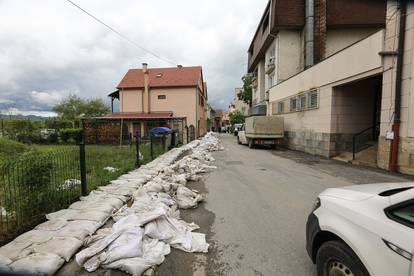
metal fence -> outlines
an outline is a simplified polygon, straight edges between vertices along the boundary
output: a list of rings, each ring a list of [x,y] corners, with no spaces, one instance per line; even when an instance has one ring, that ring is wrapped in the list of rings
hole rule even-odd
[[[124,146],[102,145],[87,145],[83,144],[68,146],[54,146],[50,152],[31,152],[14,159],[0,163],[0,244],[7,242],[19,234],[29,229],[35,225],[45,220],[45,214],[66,208],[80,197],[99,187],[107,184],[121,175],[151,161],[171,148],[171,135],[156,136],[151,136],[149,140],[136,139],[136,143]]]

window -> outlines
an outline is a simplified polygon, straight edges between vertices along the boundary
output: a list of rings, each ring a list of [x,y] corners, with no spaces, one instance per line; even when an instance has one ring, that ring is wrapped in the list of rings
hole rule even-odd
[[[405,225],[409,227],[414,228],[414,200],[409,200],[409,201],[387,208],[385,211],[388,217],[393,220],[397,222]]]
[[[158,95],[158,99],[161,100],[165,100],[166,99],[166,95]]]
[[[295,97],[293,98],[291,98],[290,101],[290,111],[296,111],[297,109],[297,98]]]
[[[301,94],[303,95],[299,95],[299,105],[298,109],[301,110],[305,110],[306,108],[306,94]]]
[[[318,106],[318,91],[316,89],[308,92],[308,108],[317,108]]]
[[[284,102],[279,102],[278,105],[278,112],[279,114],[284,113]]]

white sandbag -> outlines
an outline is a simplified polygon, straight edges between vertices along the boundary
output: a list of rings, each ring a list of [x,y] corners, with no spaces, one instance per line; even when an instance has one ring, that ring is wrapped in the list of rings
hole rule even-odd
[[[56,237],[63,237],[74,238],[80,240],[84,240],[90,233],[87,229],[81,228],[77,225],[70,224],[60,229],[53,235]]]
[[[145,225],[144,232],[149,237],[163,241],[171,245],[171,246],[178,245],[182,248],[184,248],[189,251],[191,250],[192,246],[192,240],[191,231],[199,227],[194,224],[188,224],[184,221],[172,218],[165,217],[161,217]]]
[[[170,245],[173,247],[180,250],[191,253],[207,253],[208,251],[209,245],[206,241],[205,234],[193,232],[191,232],[191,246],[190,248],[182,246],[183,245],[179,243]]]
[[[82,241],[75,238],[69,237],[56,237],[44,243],[37,245],[33,246],[32,251],[38,253],[51,253],[59,256],[68,262],[70,259],[77,251],[82,245]]]
[[[68,209],[64,209],[53,213],[47,214],[46,217],[49,220],[54,220],[59,218],[62,219],[70,221],[71,220],[88,220],[97,222],[101,223],[106,221],[109,217],[111,215],[104,212],[91,210],[80,210]]]
[[[78,201],[70,205],[68,209],[79,210],[91,210],[104,212],[108,214],[112,214],[116,209],[110,204],[106,202],[102,201]]]
[[[103,223],[93,221],[85,220],[74,220],[72,221],[68,221],[67,225],[66,226],[67,229],[81,229],[85,231],[90,235],[96,232],[103,224]]]
[[[84,245],[85,247],[89,246],[98,241],[104,238],[112,233],[112,229],[110,228],[104,228],[97,230],[95,234],[92,236],[87,237],[84,241]]]
[[[2,255],[0,255],[0,275],[2,275],[4,273],[10,272],[11,270],[9,266],[12,262],[12,260]]]
[[[159,265],[164,262],[165,258],[170,252],[170,246],[158,240],[145,238],[143,241],[143,256],[134,258],[122,259],[102,266],[107,269],[118,269],[133,275],[134,276],[139,276],[143,273],[149,268],[155,265]]]
[[[106,264],[122,259],[137,257],[141,257],[143,254],[142,243],[143,235],[143,231],[141,227],[137,227],[126,230],[109,246],[107,251],[101,255],[102,259],[101,259],[103,264]]]
[[[13,261],[5,256],[1,255],[0,256],[0,271],[1,271],[3,267],[8,267],[8,264],[9,266],[12,262]]]
[[[44,275],[54,275],[59,268],[63,265],[64,261],[62,258],[57,255],[48,253],[33,253],[12,263],[9,267],[15,272],[24,273],[28,273]]]
[[[42,243],[43,243],[49,240],[53,237],[54,232],[53,231],[35,230],[31,230],[19,236],[15,239],[15,241],[20,242]],[[1,251],[0,253],[1,255]]]
[[[52,231],[56,231],[62,228],[67,225],[68,222],[66,220],[60,219],[56,219],[54,220],[50,220],[36,226],[35,229],[38,230]]]
[[[13,261],[17,260],[18,258],[26,256],[26,255],[31,252],[27,252],[27,249],[34,243],[31,241],[23,241],[19,242],[15,240],[1,247],[0,248],[0,255],[4,256]]]
[[[176,192],[176,201],[180,209],[188,209],[197,207],[198,203],[204,200],[204,197],[194,190],[191,190],[184,186],[179,186]]]
[[[77,263],[79,266],[83,266],[86,261],[94,256],[98,255],[99,254],[110,244],[117,238],[120,236],[121,232],[114,232],[116,233],[112,233],[104,238],[94,243],[89,247],[84,249],[78,253],[77,253],[75,258]]]

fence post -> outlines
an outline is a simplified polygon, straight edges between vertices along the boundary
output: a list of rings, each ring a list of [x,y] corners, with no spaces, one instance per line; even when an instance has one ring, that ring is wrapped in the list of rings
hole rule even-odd
[[[140,144],[140,138],[138,130],[136,133],[136,166],[139,167],[140,167],[140,150],[139,152]]]
[[[5,137],[4,132],[4,119],[1,119],[1,135],[2,133],[1,137]]]
[[[164,132],[162,135],[162,152],[164,153],[165,152],[166,142],[166,135]]]
[[[150,146],[151,160],[154,160],[154,156],[153,141],[153,135],[154,134],[150,133]]]
[[[357,137],[353,136],[353,159],[351,160],[355,160],[355,156],[356,146],[356,138]]]
[[[86,165],[85,148],[85,144],[83,140],[82,140],[79,145],[80,147],[80,168],[81,186],[81,194],[82,196],[86,196],[87,195],[87,191],[86,172]]]

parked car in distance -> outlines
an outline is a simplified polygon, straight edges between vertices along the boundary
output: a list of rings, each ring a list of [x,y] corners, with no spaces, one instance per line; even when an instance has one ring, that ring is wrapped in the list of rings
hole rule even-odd
[[[234,135],[237,136],[238,136],[238,132],[241,128],[243,125],[244,124],[235,124],[234,127]]]
[[[319,276],[345,275],[362,276],[414,276],[414,182],[404,183],[370,184],[328,189],[321,193],[316,201],[312,212],[309,216],[306,229],[307,249],[309,256],[316,265]]]
[[[245,118],[247,119],[241,130],[238,131],[238,143],[248,145],[250,149],[256,146],[261,145],[274,147],[278,144],[282,144],[284,135],[284,118],[276,116],[253,116]]]

